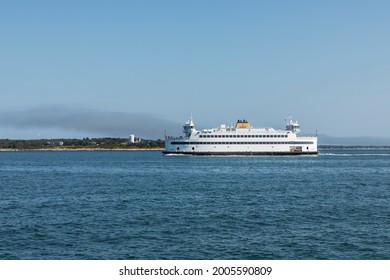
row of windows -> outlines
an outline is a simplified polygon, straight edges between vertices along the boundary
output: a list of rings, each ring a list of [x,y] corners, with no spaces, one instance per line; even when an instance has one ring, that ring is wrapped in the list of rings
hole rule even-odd
[[[280,134],[278,135],[234,135],[236,134],[228,135],[216,135],[213,134],[209,135],[199,135],[200,138],[286,138],[289,136],[285,134],[281,135]]]
[[[170,144],[175,145],[237,145],[235,144],[241,145],[239,144],[246,145],[244,144],[253,145],[267,145],[287,144],[302,145],[306,145],[315,144],[312,142],[304,142],[291,141],[287,142],[173,142]]]

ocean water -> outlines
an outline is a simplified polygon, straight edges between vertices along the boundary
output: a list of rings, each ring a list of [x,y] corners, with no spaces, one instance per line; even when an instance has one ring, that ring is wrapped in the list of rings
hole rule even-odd
[[[194,157],[190,156],[164,156],[158,151],[105,151],[43,152],[0,152],[0,259],[290,259],[390,259],[390,150],[355,150],[351,151],[321,151],[319,156]]]

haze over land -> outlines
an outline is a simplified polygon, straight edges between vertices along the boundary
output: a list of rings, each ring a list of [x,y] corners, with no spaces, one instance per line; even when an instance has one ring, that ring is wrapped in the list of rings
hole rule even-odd
[[[319,143],[323,144],[390,145],[390,135],[388,114],[390,101],[390,19],[388,15],[390,1],[212,1],[117,1],[113,2],[87,1],[10,1],[3,3],[0,12],[0,33],[2,40],[0,47],[0,139],[82,138],[87,137],[126,137],[131,133],[147,139],[163,138],[164,134],[177,135],[181,133],[181,126],[192,112],[198,129],[234,124],[237,119],[248,119],[254,127],[284,128],[284,118],[290,114],[301,123],[303,134],[319,134]]]

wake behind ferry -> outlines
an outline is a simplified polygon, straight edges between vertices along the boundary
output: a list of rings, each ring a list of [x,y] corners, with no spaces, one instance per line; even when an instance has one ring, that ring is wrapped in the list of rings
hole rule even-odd
[[[253,128],[247,120],[238,120],[234,127],[230,126],[222,125],[218,128],[206,129],[200,131],[196,130],[192,117],[184,124],[183,129],[184,136],[177,137],[165,136],[165,149],[162,154],[169,155],[301,155],[318,154],[317,145],[317,136],[306,137],[298,135],[300,131],[300,127],[297,121],[293,121],[292,118],[287,119],[286,130],[276,130],[272,128]]]

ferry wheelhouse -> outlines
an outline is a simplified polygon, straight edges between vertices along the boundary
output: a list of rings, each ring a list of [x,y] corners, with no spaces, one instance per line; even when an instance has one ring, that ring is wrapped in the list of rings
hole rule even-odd
[[[196,130],[191,116],[183,127],[184,136],[178,137],[172,137],[166,136],[165,143],[165,150],[162,152],[166,155],[264,155],[303,155],[318,154],[317,147],[317,136],[307,137],[298,135],[300,131],[300,127],[297,121],[293,121],[292,118],[287,119],[286,130],[276,130],[272,128],[253,128],[247,120],[238,120],[234,127],[230,126],[222,125],[218,128],[206,129],[200,131]]]

